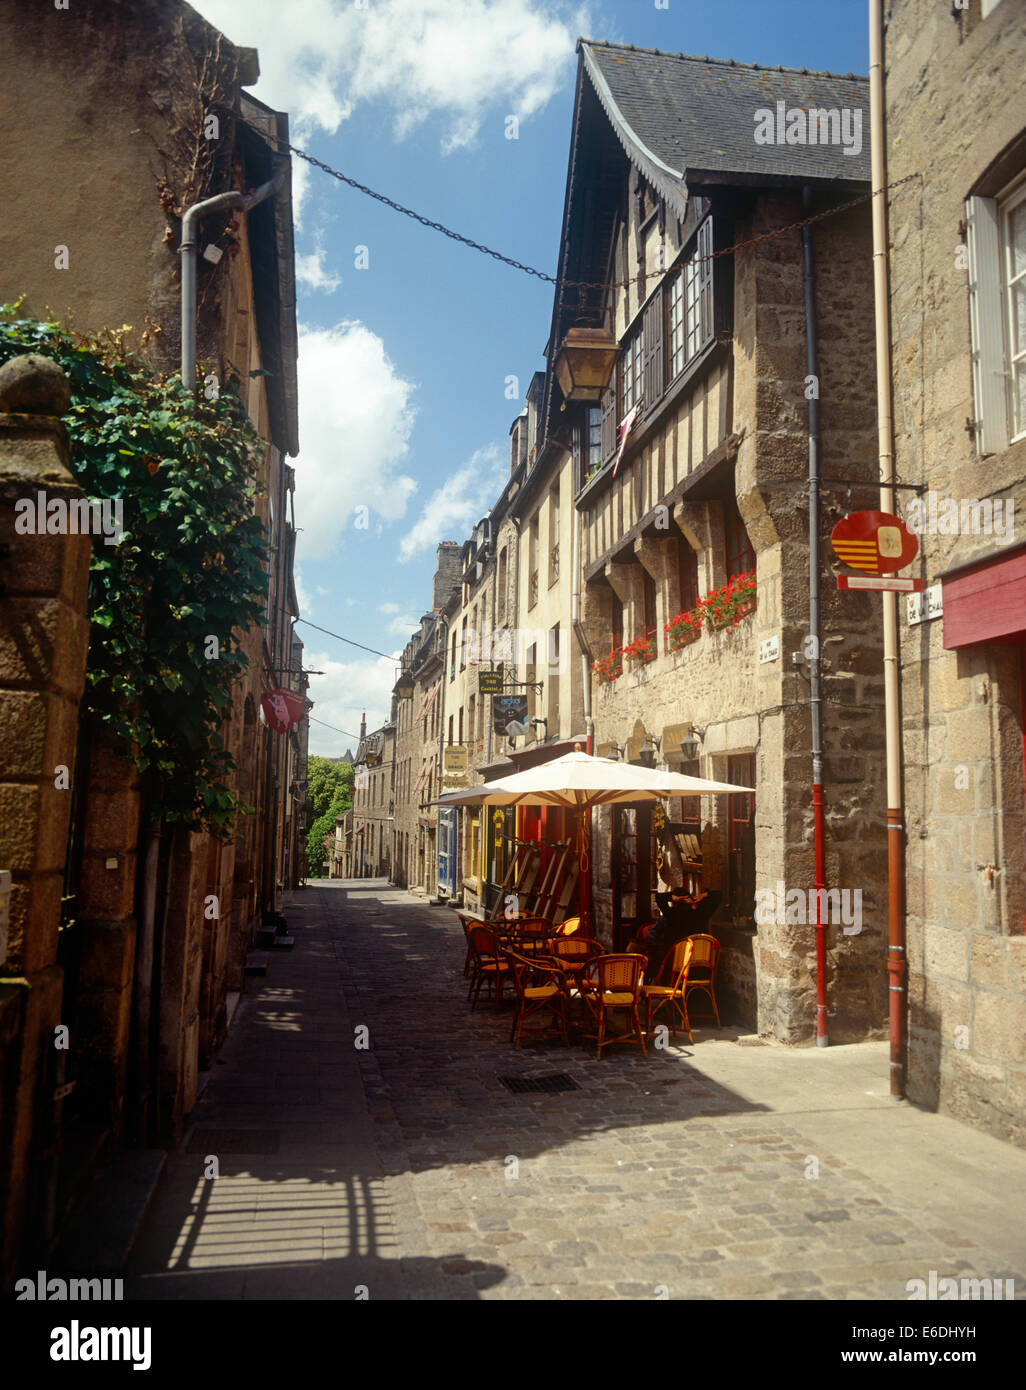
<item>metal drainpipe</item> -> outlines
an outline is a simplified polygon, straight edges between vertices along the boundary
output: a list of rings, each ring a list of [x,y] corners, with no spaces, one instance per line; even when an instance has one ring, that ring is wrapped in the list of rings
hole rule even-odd
[[[592,654],[581,619],[580,540],[582,517],[576,506],[572,502],[572,572],[571,623],[581,652],[582,698],[586,737],[586,753],[592,755],[594,746],[594,729],[591,704],[591,676]],[[591,916],[591,809],[584,813],[583,831],[586,848],[587,874],[581,876],[579,893],[581,913],[586,931],[593,935]]]
[[[827,1012],[826,961],[826,923],[822,920],[825,883],[824,852],[824,813],[820,651],[820,617],[819,532],[820,528],[819,463],[820,427],[818,389],[818,348],[815,314],[815,295],[811,227],[806,224],[802,229],[804,302],[807,351],[807,374],[813,378],[813,392],[808,401],[809,513],[809,631],[811,652],[808,656],[812,747],[812,799],[814,828],[816,967],[816,1046],[829,1046]],[[803,219],[811,214],[811,187],[805,184],[802,193]]]
[[[904,864],[905,842],[903,819],[902,743],[900,719],[900,676],[896,592],[883,592],[883,651],[885,698],[888,873],[890,1072],[890,1095],[895,1100],[904,1099],[906,1080],[906,967],[904,907]],[[895,513],[893,430],[891,395],[891,347],[888,286],[889,279],[886,192],[886,164],[882,0],[870,0],[870,68],[873,257],[880,494],[881,511]]]
[[[182,258],[181,283],[181,372],[183,384],[190,391],[195,390],[196,356],[196,342],[197,262],[198,244],[195,238],[199,220],[215,211],[238,208],[246,212],[279,190],[284,179],[285,169],[284,164],[275,176],[248,196],[234,190],[219,194],[191,206],[183,215],[180,251]]]

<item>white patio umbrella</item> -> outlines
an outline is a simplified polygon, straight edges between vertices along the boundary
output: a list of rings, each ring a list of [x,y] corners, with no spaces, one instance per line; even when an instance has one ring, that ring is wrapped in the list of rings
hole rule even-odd
[[[583,811],[599,805],[661,799],[677,796],[745,792],[752,788],[642,767],[574,751],[524,771],[485,784],[472,790],[482,795],[482,803],[497,805],[548,805]],[[462,797],[462,804],[472,804],[469,797]],[[438,804],[455,804],[440,798]]]
[[[432,805],[544,805],[561,807],[578,812],[578,853],[581,882],[590,867],[590,847],[586,811],[601,805],[661,800],[671,797],[746,792],[752,788],[642,767],[574,751],[519,773],[439,798]]]

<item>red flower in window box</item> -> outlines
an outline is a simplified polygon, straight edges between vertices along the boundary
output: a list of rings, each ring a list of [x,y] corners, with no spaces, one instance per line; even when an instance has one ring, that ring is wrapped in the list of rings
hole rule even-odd
[[[623,660],[636,662],[643,664],[654,660],[657,655],[657,646],[648,636],[640,636],[635,638],[622,649]]]
[[[732,578],[727,584],[707,594],[702,601],[702,606],[708,618],[709,625],[715,628],[736,627],[743,618],[757,608],[756,573],[752,571]]]
[[[679,614],[668,620],[664,626],[669,651],[673,651],[698,640],[701,635],[703,626],[703,616],[702,605],[700,604],[693,609]]]

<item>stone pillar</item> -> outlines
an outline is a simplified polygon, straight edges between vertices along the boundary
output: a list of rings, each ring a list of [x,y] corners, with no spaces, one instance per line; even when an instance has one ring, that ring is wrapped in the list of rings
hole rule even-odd
[[[644,606],[643,571],[638,563],[609,562],[605,566],[605,575],[610,585],[623,604],[623,622],[624,642],[629,643],[644,632]]]
[[[0,866],[13,874],[7,961],[0,962],[0,1171],[6,1175],[0,1194],[2,1266],[0,1284],[6,1286],[20,1257],[41,1234],[41,1214],[54,1159],[42,1151],[53,1140],[55,1031],[61,1020],[62,976],[57,960],[61,896],[79,704],[84,687],[88,638],[86,608],[91,542],[89,535],[35,535],[37,494],[69,503],[84,496],[69,470],[66,432],[58,418],[69,407],[70,387],[60,367],[45,358],[33,355],[13,359],[0,369]],[[23,499],[33,502],[31,514],[15,507]]]

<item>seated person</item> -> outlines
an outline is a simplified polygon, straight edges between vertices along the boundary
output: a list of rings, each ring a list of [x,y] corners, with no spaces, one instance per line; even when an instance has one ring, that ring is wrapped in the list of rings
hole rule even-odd
[[[709,921],[722,901],[722,892],[718,890],[703,891],[694,898],[689,897],[685,888],[672,888],[670,894],[656,894],[657,901],[663,909],[662,914],[638,941],[639,947],[649,960],[645,974],[647,982],[654,983],[660,966],[670,949],[679,941],[692,934],[705,932]]]

